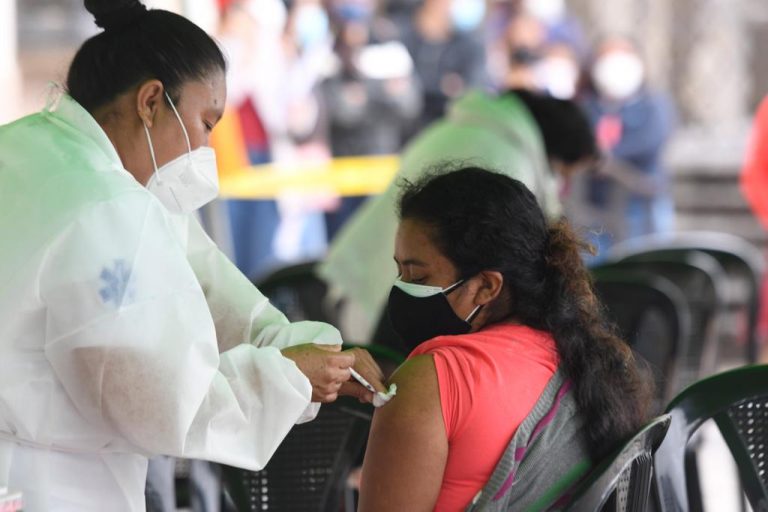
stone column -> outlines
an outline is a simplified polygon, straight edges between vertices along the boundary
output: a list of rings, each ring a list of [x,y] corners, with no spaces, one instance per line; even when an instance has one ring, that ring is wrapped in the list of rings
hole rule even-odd
[[[690,9],[690,19],[678,20],[676,24],[690,39],[689,52],[682,64],[682,73],[679,94],[686,116],[693,123],[712,127],[739,122],[749,115],[748,109],[751,80],[749,69],[750,56],[749,29],[742,3],[728,0],[697,0],[694,9]]]
[[[574,14],[582,23],[588,37],[593,41],[601,35],[614,33],[636,35],[638,26],[637,20],[638,12],[643,2],[636,0],[568,0],[567,4],[570,13]]]
[[[670,90],[671,86],[672,60],[672,44],[673,16],[672,3],[668,0],[647,0],[644,19],[637,38],[643,46],[647,70],[648,81],[654,88],[662,90]]]

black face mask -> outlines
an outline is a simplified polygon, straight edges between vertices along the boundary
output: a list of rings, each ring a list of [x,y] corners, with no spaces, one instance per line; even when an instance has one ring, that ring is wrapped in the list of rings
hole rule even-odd
[[[471,329],[471,324],[482,306],[477,306],[466,320],[457,316],[447,299],[447,295],[463,284],[464,280],[459,281],[445,289],[407,283],[398,280],[392,288],[388,300],[388,314],[393,328],[410,351],[423,342],[440,335],[458,335],[468,333]]]

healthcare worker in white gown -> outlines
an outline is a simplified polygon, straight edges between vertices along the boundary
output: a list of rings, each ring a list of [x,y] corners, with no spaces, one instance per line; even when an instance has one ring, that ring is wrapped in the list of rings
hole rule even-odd
[[[75,57],[67,78],[67,92],[51,99],[45,110],[0,128],[0,486],[22,491],[26,511],[144,511],[144,490],[148,455],[161,454],[210,460],[255,470],[263,467],[294,423],[315,417],[318,402],[333,401],[339,393],[372,399],[360,386],[348,382],[351,364],[381,386],[377,369],[365,351],[339,352],[340,336],[332,326],[311,322],[289,323],[213,244],[191,213],[217,194],[215,158],[206,144],[209,131],[221,115],[225,100],[225,63],[215,42],[188,20],[166,11],[147,10],[136,0],[86,0],[86,6],[105,30],[86,42]]]

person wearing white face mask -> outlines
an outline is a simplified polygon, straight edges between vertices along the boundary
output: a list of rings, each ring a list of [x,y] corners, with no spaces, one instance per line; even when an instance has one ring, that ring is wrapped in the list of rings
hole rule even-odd
[[[647,420],[652,384],[626,344],[604,328],[599,302],[593,293],[579,253],[584,247],[565,221],[548,223],[535,197],[520,181],[459,162],[448,162],[410,182],[405,182],[396,206],[398,218],[393,254],[398,276],[388,295],[388,313],[395,331],[409,346],[409,356],[391,377],[398,387],[397,398],[374,414],[363,466],[359,512],[561,510],[568,500],[568,488]]]
[[[475,31],[482,21],[485,13],[483,3],[475,0],[425,0],[412,16],[410,24],[404,29],[400,39],[408,50],[414,62],[414,68],[423,90],[423,107],[421,115],[411,128],[409,136],[414,134],[443,115],[449,102],[461,95],[469,89],[484,86],[488,82],[485,67],[485,50]]]
[[[586,183],[584,201],[590,209],[588,222],[597,234],[593,240],[599,251],[598,260],[615,242],[625,238],[674,229],[674,209],[667,171],[663,168],[662,153],[673,127],[674,116],[672,107],[666,97],[648,88],[645,78],[645,68],[636,45],[626,37],[613,36],[606,38],[598,45],[591,71],[592,90],[586,95],[584,106],[593,124],[598,144],[607,157],[598,173],[589,177]]]
[[[154,148],[146,122],[143,123],[149,147],[154,172],[147,183],[146,188],[156,196],[172,213],[183,214],[190,214],[217,197],[218,193],[218,176],[216,166],[215,151],[209,146],[200,146],[192,151],[188,133],[184,123],[167,91],[165,91],[165,97],[179,122],[187,147],[187,153],[181,155],[158,169]]]
[[[138,0],[85,0],[85,6],[104,30],[84,43],[72,62],[67,79],[67,93],[52,98],[44,110],[0,128],[0,449],[0,486],[22,491],[27,511],[143,511],[148,456],[159,454],[210,460],[256,470],[264,466],[293,424],[314,416],[317,402],[333,401],[339,394],[352,394],[370,402],[373,394],[348,381],[351,366],[382,391],[375,364],[364,351],[339,352],[340,335],[332,326],[313,322],[289,323],[208,238],[191,212],[215,197],[217,189],[215,157],[207,145],[208,134],[222,114],[225,98],[225,61],[215,42],[194,24],[168,11],[146,9]]]

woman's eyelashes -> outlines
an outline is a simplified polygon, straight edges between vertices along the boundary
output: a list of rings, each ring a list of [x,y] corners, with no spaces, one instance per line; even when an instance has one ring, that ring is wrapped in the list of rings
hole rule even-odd
[[[404,276],[402,272],[398,272],[397,279],[401,281],[410,283],[415,284],[422,284],[427,281],[427,277]]]

